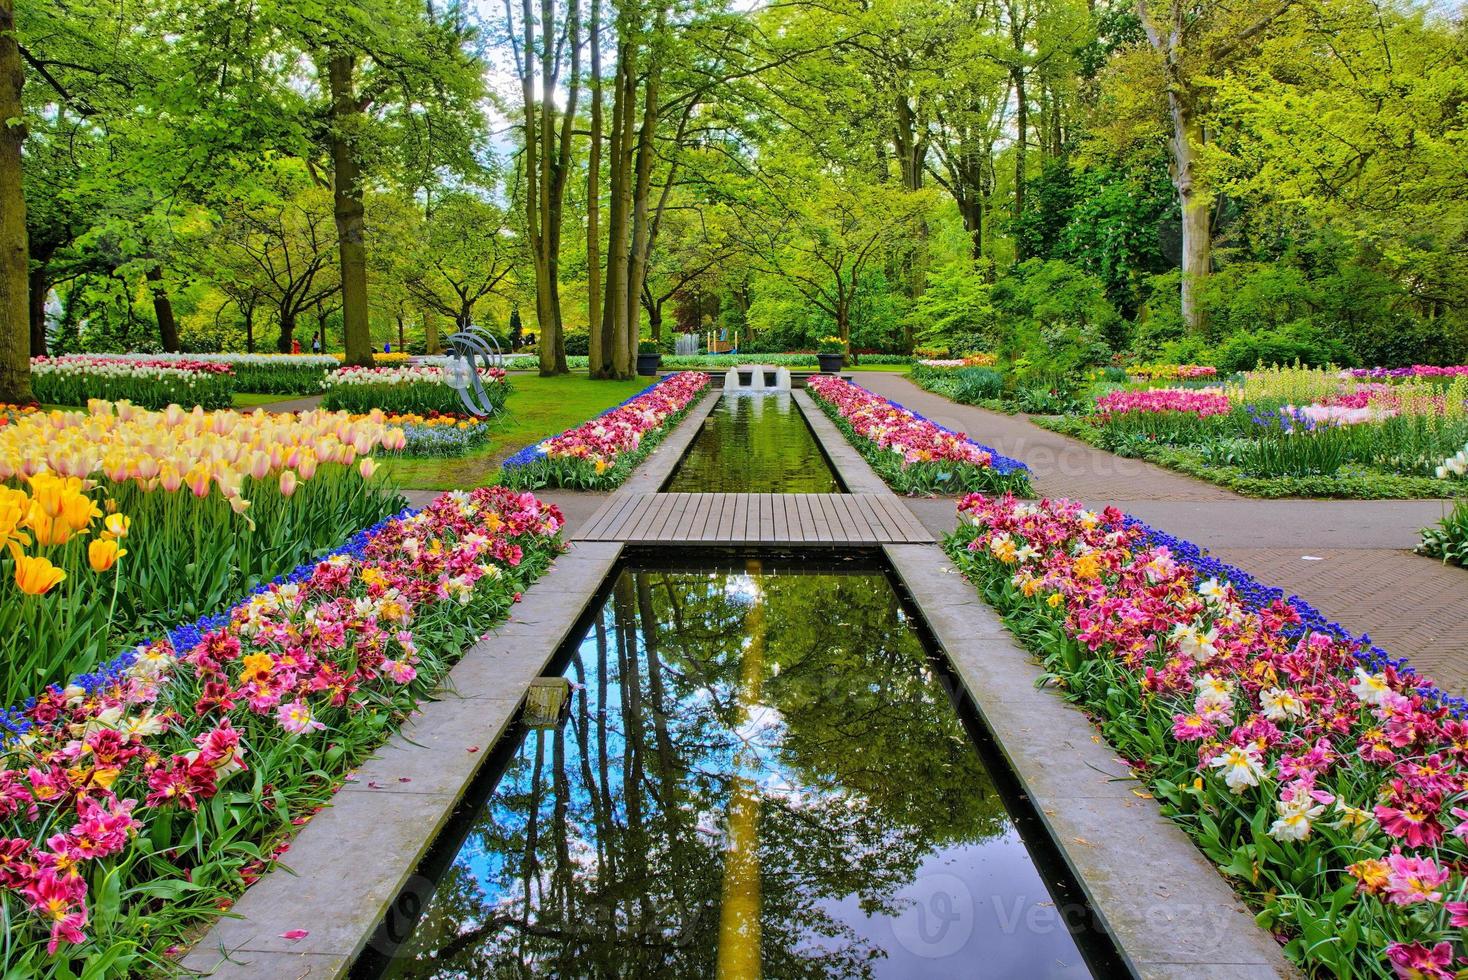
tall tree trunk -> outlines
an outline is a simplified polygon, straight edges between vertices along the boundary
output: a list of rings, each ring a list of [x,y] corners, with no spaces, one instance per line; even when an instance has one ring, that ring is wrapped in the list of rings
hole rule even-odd
[[[1171,176],[1181,206],[1181,316],[1191,332],[1200,333],[1207,328],[1206,315],[1198,303],[1198,293],[1211,269],[1211,202],[1195,171],[1196,157],[1205,137],[1198,116],[1197,92],[1186,79],[1181,65],[1186,9],[1183,4],[1174,5],[1171,23],[1164,25],[1153,21],[1145,0],[1138,0],[1138,15],[1149,41],[1163,59],[1171,127],[1169,142]]]
[[[1186,94],[1170,89],[1168,95],[1173,128],[1169,143],[1172,157],[1171,172],[1181,207],[1181,316],[1191,332],[1200,333],[1207,329],[1207,317],[1198,300],[1199,291],[1211,269],[1211,203],[1196,181],[1195,167],[1198,148],[1202,142],[1202,129],[1195,117],[1191,101]]]
[[[242,308],[242,314],[244,321],[246,336],[247,353],[253,354],[255,352],[254,337],[254,326],[255,304],[252,303],[247,306]]]
[[[645,87],[643,119],[639,131],[632,199],[632,239],[629,257],[627,289],[627,341],[629,349],[635,359],[640,334],[641,310],[640,302],[648,261],[649,222],[648,212],[653,161],[653,145],[657,127],[659,83],[659,60],[655,54]]]
[[[180,351],[180,342],[175,314],[163,280],[162,267],[154,266],[146,274],[146,279],[150,284],[153,306],[160,334],[161,343],[165,352],[176,353]]]
[[[405,331],[405,317],[399,312],[396,316],[396,320],[398,329],[399,351],[406,352]]]
[[[960,209],[964,226],[970,235],[971,243],[971,256],[976,262],[984,258],[984,223],[983,200],[977,193],[965,198],[962,203]]]
[[[600,229],[600,173],[602,148],[603,100],[601,85],[600,30],[601,0],[591,0],[590,43],[591,83],[590,143],[588,152],[587,201],[587,285],[588,295],[589,373],[592,378],[608,377],[608,346],[603,335]]]
[[[424,311],[425,349],[428,354],[437,354],[442,352],[439,327],[436,314],[431,311]]]
[[[370,332],[365,233],[365,213],[361,172],[355,146],[363,120],[363,112],[356,98],[354,86],[355,55],[336,49],[329,57],[328,72],[332,103],[330,140],[332,163],[332,183],[338,244],[342,300],[345,364],[369,366],[373,364]]]
[[[44,356],[47,352],[47,325],[46,308],[51,286],[49,269],[44,259],[34,254],[28,279],[29,339],[30,356]]]
[[[296,318],[294,312],[281,311],[279,315],[279,335],[277,343],[277,351],[284,354],[291,353],[296,325]]]
[[[1016,125],[1015,166],[1013,196],[1013,215],[1016,223],[1024,217],[1027,169],[1028,107],[1024,69],[1020,65],[1011,69],[1011,76],[1016,95]],[[1028,258],[1022,238],[1015,241],[1016,259],[1021,261]],[[1021,40],[1017,35],[1015,40],[1017,47]]]
[[[555,326],[554,367],[557,374],[568,374],[565,349],[563,314],[559,291],[559,266],[562,237],[565,190],[572,167],[573,137],[579,97],[580,76],[581,28],[579,0],[569,0],[566,13],[566,47],[570,50],[566,103],[562,114],[558,148],[549,141],[553,134],[552,113],[555,106],[555,91],[560,76],[558,64],[554,70],[555,74],[543,74],[543,110],[546,114],[545,133],[547,140],[543,165],[550,175],[542,203],[547,212],[543,228]],[[549,22],[555,8],[553,0],[542,0],[543,17]],[[554,147],[557,154],[553,157],[549,154]]]
[[[662,340],[663,306],[663,301],[652,300],[645,304],[648,313],[649,333],[651,339],[658,342]]]
[[[610,173],[607,263],[604,305],[604,330],[611,341],[609,376],[620,379],[631,377],[632,354],[628,346],[627,313],[630,183],[632,122],[635,106],[637,85],[636,50],[633,40],[621,40],[619,44],[617,76],[612,115],[612,131],[608,155]],[[630,18],[624,11],[619,17],[622,37],[631,31]]]
[[[26,136],[21,98],[24,76],[15,31],[13,0],[0,0],[0,401],[23,404],[32,401],[29,360],[30,354],[28,286],[29,261],[25,203],[22,186],[22,144]]]

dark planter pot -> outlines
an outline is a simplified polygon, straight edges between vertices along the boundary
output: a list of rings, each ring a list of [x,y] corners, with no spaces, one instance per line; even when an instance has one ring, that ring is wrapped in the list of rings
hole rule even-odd
[[[821,373],[839,373],[844,365],[845,355],[840,353],[834,354],[817,353]]]
[[[637,358],[637,372],[638,376],[650,377],[655,376],[659,368],[662,357],[662,353],[646,354],[638,353]]]

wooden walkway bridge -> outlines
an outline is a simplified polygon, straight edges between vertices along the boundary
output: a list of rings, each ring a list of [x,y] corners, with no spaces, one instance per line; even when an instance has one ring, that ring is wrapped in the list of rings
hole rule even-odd
[[[807,544],[834,546],[857,546],[896,543],[931,543],[935,539],[894,495],[825,493],[631,493],[614,495],[575,536],[576,540],[700,545]]]

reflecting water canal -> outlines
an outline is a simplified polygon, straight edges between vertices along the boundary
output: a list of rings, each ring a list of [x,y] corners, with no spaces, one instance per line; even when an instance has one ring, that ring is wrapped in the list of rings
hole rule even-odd
[[[811,493],[841,492],[842,488],[790,392],[726,392],[706,421],[665,488],[667,492]]]
[[[946,680],[885,573],[864,560],[790,563],[742,559],[697,570],[633,567],[621,571],[565,668],[572,695],[561,725],[527,731],[389,969],[389,975],[460,977],[1069,977],[1091,975],[1059,913],[1066,900],[1048,889],[948,692]]]

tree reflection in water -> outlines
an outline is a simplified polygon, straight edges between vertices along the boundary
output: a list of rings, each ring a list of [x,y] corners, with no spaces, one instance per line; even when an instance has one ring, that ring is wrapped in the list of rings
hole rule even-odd
[[[1068,934],[979,924],[969,945],[938,959],[895,943],[891,920],[909,910],[913,882],[939,872],[968,877],[977,919],[1018,894],[1023,908],[1048,904],[1048,896],[895,591],[882,573],[813,572],[754,565],[715,572],[624,570],[566,671],[575,686],[568,720],[559,730],[529,733],[391,970],[392,975],[475,977],[547,976],[682,977],[750,974],[749,963],[769,977],[974,976],[1002,969],[1035,975],[1085,973]],[[738,900],[757,906],[758,956],[720,957],[721,907],[740,859],[758,876]],[[755,854],[725,856],[736,830],[741,782],[754,793]],[[743,674],[753,621],[764,635],[756,684]]]
[[[841,487],[802,413],[789,392],[744,392],[726,392],[702,427],[665,489],[670,492],[768,492],[825,493],[840,492]]]

